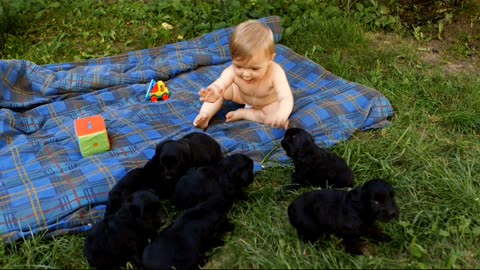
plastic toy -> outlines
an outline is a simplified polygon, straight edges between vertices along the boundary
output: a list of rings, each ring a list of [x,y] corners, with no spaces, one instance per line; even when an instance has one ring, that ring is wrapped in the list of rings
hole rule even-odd
[[[165,85],[163,81],[160,81],[156,82],[152,79],[148,88],[147,92],[145,96],[147,100],[151,100],[153,102],[158,102],[158,100],[168,100],[170,96],[170,92],[166,86]]]
[[[101,115],[96,115],[94,116],[78,119],[74,121],[75,131],[78,141],[81,153],[84,157],[103,152],[110,150],[110,144],[104,120]]]

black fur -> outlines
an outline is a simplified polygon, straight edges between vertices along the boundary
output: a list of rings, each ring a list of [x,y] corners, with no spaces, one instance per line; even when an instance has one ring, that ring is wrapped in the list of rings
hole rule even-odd
[[[294,172],[292,175],[293,188],[307,186],[318,186],[324,188],[331,186],[336,188],[353,187],[354,183],[354,176],[353,172],[344,159],[334,153],[315,144],[313,136],[304,130],[299,128],[289,128],[286,132],[284,137],[281,142],[281,146],[285,151],[288,157],[292,158],[294,165]]]
[[[361,249],[361,236],[368,236],[378,241],[387,241],[391,240],[390,236],[383,233],[380,228],[376,226],[376,221],[387,222],[399,217],[399,211],[396,205],[393,188],[390,184],[380,179],[373,179],[362,185],[350,191],[331,189],[318,190],[305,193],[301,195],[292,203],[288,206],[288,214],[290,223],[296,228],[299,238],[305,241],[314,242],[323,236],[332,234],[342,238],[347,252],[354,254],[362,254]]]
[[[185,173],[188,168],[193,167],[202,166],[210,164],[214,164],[223,159],[223,154],[220,145],[211,137],[205,133],[197,132],[192,132],[177,140],[166,140],[157,145],[154,157],[151,159],[154,164],[159,167],[159,171],[161,172],[161,177],[171,184],[171,191],[172,191],[179,177]]]
[[[201,166],[209,164],[215,164],[224,157],[219,144],[212,138],[208,135],[200,132],[193,132],[183,137],[177,141],[173,140],[166,140],[158,144],[156,147],[155,155],[148,161],[144,167],[132,169],[121,179],[117,183],[109,193],[105,217],[113,214],[119,209],[126,198],[135,191],[142,190],[152,190],[161,200],[170,199],[178,179],[189,168],[193,166]]]
[[[157,238],[150,243],[144,250],[143,257],[143,267],[146,269],[179,269],[198,269],[204,265],[207,259],[205,253],[211,249],[223,244],[222,238],[224,233],[233,230],[233,225],[227,219],[226,215],[232,205],[231,201],[223,199],[222,197],[214,197],[196,206],[185,211],[175,220],[174,224],[159,234]]]
[[[140,190],[148,190],[154,192],[159,198],[168,196],[166,195],[162,195],[164,192],[166,184],[159,175],[158,168],[155,168],[152,162],[148,161],[144,167],[140,168],[135,168],[129,171],[125,176],[121,178],[109,192],[107,205],[105,213],[105,217],[116,213],[126,199],[133,193]]]
[[[161,203],[157,196],[148,191],[139,191],[132,194],[114,215],[108,216],[104,219],[96,223],[88,233],[85,240],[84,253],[90,266],[101,269],[117,269],[124,266],[130,260],[135,266],[141,266],[141,258],[143,250],[148,243],[149,239],[154,237],[159,229],[165,222],[165,217],[161,209]]]
[[[172,201],[175,206],[180,209],[184,209],[192,207],[200,202],[204,201],[213,196],[219,195],[223,195],[232,200],[242,200],[247,198],[242,189],[248,186],[254,181],[253,166],[253,161],[245,155],[241,154],[233,154],[220,161],[218,164],[191,168],[179,179],[172,197]]]

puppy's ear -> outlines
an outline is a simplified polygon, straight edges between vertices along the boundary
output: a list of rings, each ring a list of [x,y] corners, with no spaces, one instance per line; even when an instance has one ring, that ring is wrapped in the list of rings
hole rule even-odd
[[[349,194],[350,198],[354,204],[361,206],[363,206],[365,198],[364,197],[363,187],[362,186],[358,186],[353,189],[349,191]]]
[[[165,140],[157,144],[155,148],[155,152],[154,156],[150,159],[150,162],[152,162],[154,166],[155,165],[159,164],[160,160],[160,154],[162,151],[162,149],[166,142],[171,141],[169,140]]]
[[[254,180],[253,171],[253,160],[246,156],[242,154],[235,154],[227,158],[222,161],[222,167],[225,174],[228,175],[228,181],[230,182],[238,188],[246,186],[250,184]]]
[[[149,224],[157,224],[159,227],[165,223],[165,217],[160,209],[158,204],[148,203],[145,206],[141,206],[134,204],[129,205],[129,211],[131,216],[139,226],[149,226]]]
[[[290,131],[290,140],[292,144],[292,146],[296,147],[299,152],[310,150],[311,148],[315,143],[313,136],[308,132],[302,129],[297,128]]]
[[[221,176],[220,181],[222,182],[222,186],[224,191],[227,195],[227,196],[235,194],[239,189],[236,184],[232,183],[235,179],[230,177]]]
[[[312,209],[312,213],[310,213],[315,220],[317,220],[317,218],[322,218],[325,212],[323,208],[325,207],[325,206],[317,202],[313,205]]]
[[[154,203],[150,203],[146,205],[143,211],[144,215],[147,219],[151,220],[155,223],[158,223],[158,227],[166,223],[166,218],[162,210],[161,209],[161,204],[160,202],[156,202]]]
[[[238,185],[240,185],[241,187],[245,187],[249,185],[254,182],[254,177],[253,168],[251,168],[249,166],[242,168],[242,169],[238,174],[238,181],[237,179]]]
[[[155,156],[151,158],[153,159],[147,161],[143,168],[147,172],[149,172],[155,169],[158,169],[158,157],[154,155]],[[153,160],[157,160],[156,162]]]
[[[142,209],[138,206],[135,204],[129,204],[129,207],[128,207],[130,215],[135,218],[137,218],[141,216],[142,214]]]
[[[309,144],[315,144],[315,142],[314,138],[312,134],[306,131],[303,133],[305,137],[305,139],[308,143]]]
[[[156,145],[155,151],[155,155],[158,156],[162,149],[163,145],[167,142],[172,141],[170,140],[165,140],[161,142]]]
[[[185,142],[182,142],[179,146],[180,153],[181,159],[183,164],[188,164],[186,165],[191,166],[193,156],[192,151],[192,150],[189,144]]]

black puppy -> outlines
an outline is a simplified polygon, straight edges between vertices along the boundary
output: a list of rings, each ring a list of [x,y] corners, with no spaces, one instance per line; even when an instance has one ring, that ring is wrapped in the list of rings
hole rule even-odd
[[[116,213],[126,199],[133,193],[140,190],[148,190],[153,192],[160,198],[166,188],[162,187],[168,185],[161,178],[159,175],[160,173],[154,165],[152,161],[148,161],[143,168],[135,168],[129,171],[125,176],[121,178],[109,192],[107,205],[105,213],[105,217]],[[165,197],[160,199],[166,199]]]
[[[223,158],[223,154],[219,145],[216,141],[206,134],[198,132],[193,132],[185,136],[178,141],[172,140],[167,140],[160,143],[156,146],[155,155],[148,161],[144,167],[132,169],[121,179],[117,183],[108,194],[108,200],[105,217],[114,214],[121,206],[124,200],[132,193],[139,190],[149,190],[154,192],[161,199],[169,199],[175,187],[178,178],[191,166],[198,166],[210,164],[214,164]]]
[[[211,137],[205,133],[197,132],[192,132],[177,140],[166,140],[160,143],[156,147],[156,151],[154,157],[151,159],[154,164],[159,167],[159,170],[163,179],[171,184],[172,191],[179,177],[190,167],[202,166],[210,164],[214,164],[223,159],[223,154],[220,145]]]
[[[288,157],[292,158],[295,170],[292,176],[293,188],[310,185],[325,188],[329,186],[337,188],[352,187],[354,184],[354,176],[353,172],[344,159],[334,153],[315,144],[314,139],[311,134],[300,128],[289,128],[286,132],[284,137],[281,142],[281,146],[285,151]]]
[[[350,191],[331,189],[318,190],[305,193],[301,195],[293,202],[288,206],[288,215],[290,223],[296,228],[299,238],[305,241],[314,242],[324,235],[332,234],[342,238],[347,252],[354,254],[362,254],[361,249],[361,242],[360,238],[363,236],[369,236],[378,241],[391,241],[390,237],[382,232],[380,228],[376,225],[375,221],[388,222],[399,217],[399,211],[396,205],[393,188],[390,184],[380,179],[373,179]]]
[[[204,265],[207,259],[205,253],[211,249],[223,244],[222,238],[224,233],[233,230],[233,225],[227,219],[226,215],[232,205],[231,200],[226,200],[222,197],[216,196],[189,209],[182,213],[169,228],[163,231],[144,249],[143,256],[143,267],[146,269],[198,269]]]
[[[248,156],[241,154],[234,154],[224,159],[217,164],[199,167],[190,168],[178,181],[172,196],[172,201],[175,206],[180,209],[184,209],[192,207],[200,202],[204,201],[213,196],[218,195],[223,195],[232,200],[241,200],[247,198],[242,189],[248,186],[254,181],[253,166],[253,161]]]
[[[141,258],[143,250],[148,243],[149,239],[154,237],[159,229],[165,222],[165,217],[161,209],[161,203],[157,196],[148,191],[138,191],[133,193],[116,213],[96,223],[88,233],[85,240],[84,253],[90,266],[101,269],[111,269],[123,267],[130,260],[135,266],[141,266]]]

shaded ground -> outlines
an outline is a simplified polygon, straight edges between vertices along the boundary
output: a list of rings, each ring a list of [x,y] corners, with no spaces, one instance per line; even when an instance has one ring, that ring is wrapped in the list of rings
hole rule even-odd
[[[473,10],[467,10],[453,16],[450,22],[447,21],[440,36],[438,28],[430,27],[421,27],[420,30],[423,34],[423,38],[416,38],[412,36],[411,38],[400,37],[399,35],[390,33],[370,33],[366,36],[376,44],[386,49],[390,49],[396,44],[402,43],[415,50],[418,56],[425,62],[435,66],[441,66],[446,72],[454,74],[463,73],[480,75],[480,2],[472,6]]]
[[[419,55],[426,61],[433,64],[444,64],[446,71],[455,73],[463,71],[480,75],[480,13],[477,8],[476,15],[462,14],[453,18],[452,23],[446,26],[441,40],[435,39],[425,44],[427,49]]]

